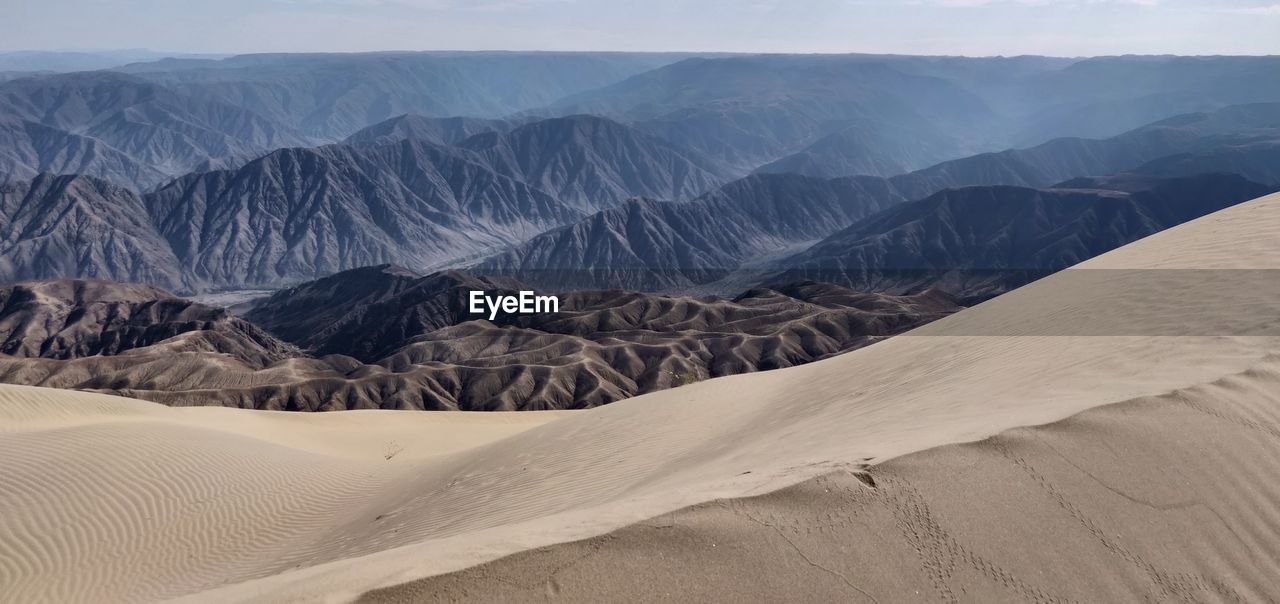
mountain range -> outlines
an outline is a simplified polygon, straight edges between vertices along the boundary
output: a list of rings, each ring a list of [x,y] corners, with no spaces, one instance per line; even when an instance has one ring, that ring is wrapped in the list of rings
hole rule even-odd
[[[595,405],[708,377],[805,363],[873,342],[1161,230],[1280,188],[1280,65],[1274,57],[1119,57],[1094,59],[580,53],[370,53],[171,58],[88,72],[18,74],[0,81],[0,280],[20,281],[7,289],[5,381],[117,392],[173,404],[211,403],[260,408],[552,409]],[[472,317],[462,300],[472,290],[556,292],[564,306],[551,316]],[[245,298],[242,289],[267,293],[242,314],[175,297],[171,292]]]
[[[945,162],[912,173],[891,177],[891,181],[906,197],[917,199],[949,187],[980,185],[1011,185],[1043,187],[1075,177],[1104,175],[1130,171],[1147,172],[1146,164],[1185,154],[1217,154],[1244,146],[1246,153],[1265,153],[1268,148],[1280,145],[1280,102],[1225,107],[1217,111],[1176,115],[1107,139],[1058,138],[1030,148],[982,154]],[[1217,171],[1234,172],[1236,167],[1222,163]],[[1240,170],[1254,162],[1241,156]],[[1260,182],[1280,182],[1268,177],[1257,178]],[[1177,175],[1190,175],[1198,172],[1188,170]],[[1164,175],[1176,175],[1165,170]]]
[[[709,190],[727,179],[729,172],[711,161],[684,152],[663,140],[604,118],[585,115],[535,121],[506,132],[491,131],[475,135],[457,143],[459,147],[476,153],[498,172],[519,175],[522,180],[581,210],[590,211],[605,209],[631,197],[642,196],[674,200],[688,199]]]
[[[964,155],[975,149],[958,142],[979,131],[982,123],[994,121],[996,117],[978,97],[959,84],[945,79],[909,74],[893,68],[889,62],[868,62],[831,57],[748,56],[716,58],[693,58],[644,73],[607,87],[566,98],[547,109],[559,113],[589,113],[614,117],[745,172],[799,150],[828,135],[858,124],[884,138],[911,137],[922,155],[932,158]],[[905,162],[909,153],[898,154],[892,161]]]
[[[241,107],[305,138],[328,142],[338,141],[365,127],[406,113],[438,117],[502,117],[550,104],[560,98],[607,85],[688,57],[680,53],[432,52],[377,52],[348,54],[317,53],[240,55],[223,59],[174,59],[128,65],[119,70],[177,91]]]
[[[863,169],[898,164],[909,170],[995,148],[1026,147],[1060,136],[1103,138],[1175,115],[1249,103],[1273,102],[1280,97],[1280,84],[1274,76],[1280,57],[1107,57],[1070,61],[1039,58],[1000,59],[932,58],[865,55],[763,56],[689,58],[599,89],[572,96],[552,106],[550,111],[595,113],[619,119],[746,170],[781,160],[787,166],[862,158]],[[876,163],[867,162],[859,147],[892,140]]]
[[[202,95],[180,92],[141,78],[112,72],[87,72],[23,78],[0,84],[0,116],[42,125],[70,136],[86,137],[141,166],[133,169],[141,180],[119,183],[144,188],[160,183],[153,170],[168,176],[179,175],[212,158],[260,152],[286,146],[304,144],[309,141],[246,109]],[[48,151],[33,158],[40,163],[29,168],[45,171],[53,159],[47,155],[60,147],[40,143],[48,133],[29,146]],[[106,170],[99,172],[95,165],[88,175],[115,178],[132,174]]]
[[[217,55],[163,52],[144,49],[123,49],[119,50],[78,51],[8,51],[0,52],[0,71],[26,75],[45,73],[74,72],[107,69],[121,67],[132,63],[154,61],[171,58],[185,58],[216,59],[225,57]]]
[[[842,229],[872,222],[868,217],[909,200],[921,200],[945,190],[976,186],[990,203],[974,201],[966,217],[1000,223],[1002,185],[1044,190],[1070,178],[1135,173],[1154,178],[1128,177],[1129,186],[1168,189],[1157,177],[1176,178],[1212,173],[1243,175],[1258,182],[1245,186],[1230,179],[1206,176],[1202,180],[1222,183],[1224,200],[1244,201],[1241,191],[1263,192],[1280,186],[1275,159],[1280,147],[1280,103],[1228,107],[1215,112],[1176,116],[1108,139],[1062,138],[1028,149],[1016,149],[944,162],[926,169],[887,178],[866,176],[829,179],[788,174],[757,173],[686,203],[674,204],[640,200],[587,217],[576,225],[550,231],[473,266],[485,274],[510,274],[545,286],[608,287],[668,291],[729,291],[755,278],[768,278],[770,266],[779,271],[797,267],[806,278],[820,278],[808,268],[814,259],[793,254]],[[1211,200],[1178,199],[1190,211],[1175,222],[1161,221],[1099,246],[1090,254],[1072,256],[1077,261],[1214,209]],[[868,284],[835,271],[831,276],[841,283]],[[1049,270],[1031,255],[1021,259],[1030,268]],[[865,232],[866,237],[885,236],[894,229],[879,221],[885,233]],[[945,225],[958,217],[937,216]],[[966,297],[976,292],[954,291]],[[738,273],[726,283],[716,282]]]
[[[132,190],[88,176],[42,174],[30,181],[0,185],[0,280],[36,279],[57,276],[79,276],[120,281],[132,281],[186,289],[189,282],[169,244],[150,221],[144,199]]]
[[[719,280],[751,260],[782,252],[804,242],[816,240],[845,224],[865,217],[900,200],[881,178],[818,179],[789,174],[757,174],[731,183],[689,202],[682,203],[637,199],[593,215],[573,225],[549,231],[475,265],[472,269],[487,274],[508,274],[548,287],[614,287],[645,290],[679,290]]]
[[[230,168],[187,174],[143,195],[82,175],[83,186],[42,188],[53,176],[9,185],[5,219],[18,226],[28,216],[27,190],[41,190],[43,208],[64,207],[94,217],[127,211],[128,236],[146,243],[130,249],[135,257],[129,264],[111,261],[95,248],[111,244],[112,239],[86,239],[76,222],[52,222],[39,231],[14,227],[7,232],[10,249],[38,246],[43,254],[12,253],[3,277],[37,278],[73,275],[138,279],[183,291],[223,287],[272,286],[319,277],[348,268],[393,262],[425,269],[489,253],[584,217],[584,211],[609,207],[635,195],[650,195],[679,200],[717,185],[721,178],[664,142],[603,118],[581,116],[538,121],[504,133],[480,132],[449,145],[416,136],[372,138],[381,142],[280,149]]]
[[[549,289],[614,287],[647,291],[733,292],[753,282],[733,273],[774,263],[878,211],[954,187],[1012,185],[1041,189],[1074,177],[1132,172],[1171,178],[1213,172],[1242,174],[1265,185],[1280,184],[1273,159],[1280,143],[1280,104],[1255,104],[1174,117],[1107,139],[1056,139],[1033,148],[978,155],[887,178],[864,176],[830,179],[761,172],[729,183],[725,169],[634,128],[600,117],[580,115],[515,124],[499,121],[400,117],[357,134],[346,144],[281,149],[229,167],[188,174],[143,194],[80,175],[80,185],[46,175],[5,186],[6,258],[1,275],[10,279],[82,276],[141,280],[180,291],[275,287],[361,266],[395,262],[421,271],[463,265],[485,274],[510,275]],[[77,220],[31,223],[56,208]],[[108,237],[85,237],[115,223],[122,227]]]
[[[608,117],[666,141],[701,164],[739,177],[757,169],[833,177],[860,174],[890,176],[984,151],[1031,146],[1057,136],[1107,137],[1173,115],[1278,99],[1274,57],[1116,57],[1076,60],[1035,57],[977,59],[870,55],[733,55],[662,53],[508,53],[392,52],[347,54],[258,54],[218,58],[184,57],[135,62],[110,69],[68,73],[12,72],[0,79],[0,124],[18,120],[55,129],[60,136],[87,137],[109,158],[100,166],[85,160],[68,163],[66,145],[51,143],[48,132],[34,132],[13,146],[29,150],[5,158],[0,177],[13,181],[41,172],[89,174],[145,190],[194,169],[230,167],[280,147],[341,142],[365,128],[406,115],[517,125],[537,119],[587,113]],[[452,135],[435,142],[454,143],[462,139]],[[452,134],[478,134],[464,126]],[[125,157],[137,165],[117,166]]]

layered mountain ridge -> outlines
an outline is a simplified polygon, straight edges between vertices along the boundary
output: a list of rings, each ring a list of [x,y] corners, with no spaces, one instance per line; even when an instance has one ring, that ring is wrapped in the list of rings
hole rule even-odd
[[[1006,186],[949,189],[919,201],[902,204],[834,234],[805,251],[774,263],[780,270],[768,278],[780,280],[817,279],[873,291],[902,293],[938,287],[965,300],[985,299],[1181,223],[1276,191],[1280,187],[1257,184],[1235,174],[1208,174],[1167,179],[1133,174],[1102,178],[1078,178],[1047,189]]]
[[[739,268],[748,259],[819,238],[839,226],[863,218],[900,200],[878,180],[857,178],[825,180],[787,174],[760,174],[741,179],[689,202],[679,203],[637,199],[613,209],[599,212],[574,225],[547,232],[472,267],[485,274],[507,274],[549,287],[614,287],[645,290],[676,290],[714,281]]]
[[[281,147],[307,144],[311,140],[295,134],[244,108],[198,95],[184,94],[138,77],[109,72],[87,72],[15,79],[0,86],[0,116],[41,125],[47,128],[31,135],[31,142],[23,146],[40,151],[22,160],[24,169],[35,172],[67,168],[58,159],[61,146],[46,144],[50,136],[85,137],[119,159],[83,165],[84,173],[143,189],[156,185],[165,177],[181,174],[212,158],[258,153]],[[138,165],[121,170],[116,164],[130,162]]]
[[[1106,57],[1093,59],[909,57],[880,55],[695,55],[675,53],[487,53],[401,52],[342,54],[263,54],[216,58],[168,58],[93,72],[16,74],[0,82],[0,118],[24,120],[93,142],[140,165],[130,169],[81,162],[85,173],[144,190],[172,177],[203,166],[228,167],[279,147],[339,142],[375,125],[409,114],[447,123],[408,125],[380,136],[429,135],[448,145],[487,129],[503,131],[540,118],[586,113],[607,116],[665,140],[686,154],[704,157],[737,177],[758,169],[831,177],[858,174],[888,176],[994,148],[1032,145],[1060,136],[1107,137],[1175,114],[1276,100],[1275,63],[1272,57]],[[67,157],[37,141],[17,144],[29,150],[2,175],[8,180],[69,168]]]
[[[132,65],[115,71],[25,76],[0,84],[0,177],[6,180],[4,276],[15,279],[83,276],[146,281],[182,292],[287,286],[361,266],[395,263],[420,272],[465,266],[487,275],[509,275],[548,289],[600,288],[729,294],[785,267],[777,262],[895,206],[959,187],[1014,185],[1043,191],[1072,178],[1127,173],[1176,178],[1211,172],[1237,173],[1264,185],[1278,184],[1274,157],[1280,147],[1280,106],[1271,95],[1273,58],[1118,57],[1076,61],[1029,57],[996,60],[935,57],[542,53],[377,53],[352,55],[248,55],[223,59],[177,59]],[[1078,135],[1028,147],[941,161],[1026,138],[1029,126]],[[1086,109],[1135,107],[1141,99],[1143,111],[1088,117]],[[64,171],[92,180],[64,181],[40,175]],[[113,189],[101,181],[142,189],[142,194]],[[1133,86],[1103,94],[1126,76]],[[1138,115],[1160,119],[1132,130]],[[70,218],[62,223],[41,218],[52,211]],[[299,147],[344,137],[343,144]]]
[[[460,147],[476,152],[499,171],[521,175],[522,179],[578,209],[589,211],[605,209],[629,198],[638,196],[672,200],[689,199],[709,190],[726,180],[729,171],[696,155],[688,154],[663,140],[635,130],[614,121],[590,115],[576,115],[528,123],[504,133],[496,130],[478,134],[457,143]]]
[[[132,262],[106,265],[95,248],[105,243],[78,237],[73,224],[52,227],[33,242],[31,230],[11,230],[12,247],[39,245],[47,257],[13,253],[10,278],[48,278],[72,275],[138,279],[183,291],[233,287],[274,287],[320,277],[354,267],[394,262],[424,270],[493,252],[584,217],[581,209],[607,208],[633,195],[652,194],[674,199],[695,195],[719,183],[721,178],[666,143],[602,118],[580,116],[533,123],[491,140],[483,133],[467,137],[455,145],[438,144],[411,132],[372,143],[277,150],[234,167],[187,174],[141,196],[101,182],[72,191],[64,187],[51,190],[45,205],[74,207],[87,214],[130,213],[121,221],[130,236],[144,240]],[[22,206],[9,204],[9,221],[20,221]],[[535,148],[547,150],[541,155],[528,152]]]
[[[809,190],[804,196],[783,195],[775,199],[801,203],[788,208],[794,218],[808,217],[812,222],[779,221],[771,214],[735,204],[752,196],[733,197],[721,192],[683,204],[638,200],[592,216],[575,225],[551,231],[473,266],[480,273],[515,276],[551,287],[616,287],[653,291],[723,292],[753,281],[810,279],[833,282],[868,291],[914,291],[938,285],[963,298],[991,296],[1102,252],[1223,207],[1272,192],[1280,186],[1256,183],[1230,173],[1165,178],[1138,174],[1078,180],[1055,187],[976,186],[948,189],[911,205],[928,217],[928,228],[945,234],[982,223],[1002,225],[1019,200],[1031,200],[1043,210],[1089,199],[1091,204],[1136,194],[1141,204],[1170,203],[1169,212],[1133,208],[1137,215],[1107,217],[1116,232],[1099,233],[1090,221],[1051,211],[1024,225],[1029,233],[1054,232],[1079,248],[1054,259],[1053,242],[1040,241],[1046,248],[1004,248],[1003,262],[987,266],[965,252],[938,265],[924,260],[938,249],[926,245],[927,239],[898,240],[897,225],[880,217],[893,214],[906,199],[887,182],[870,178],[822,180],[790,175],[760,175],[739,182],[740,186],[767,181],[790,183],[790,190]],[[907,265],[874,264],[889,259],[879,255],[857,261],[862,272],[904,273],[902,281],[848,276],[842,261],[829,259],[835,244],[828,239],[814,242],[814,235],[835,237],[841,223],[861,238],[904,246],[896,253]],[[1008,281],[986,288],[960,283],[942,284],[949,272],[1015,271],[1022,273],[997,276]],[[832,212],[813,191],[835,186],[862,214],[851,217],[845,209]],[[924,200],[967,199],[964,209],[925,204]],[[1122,180],[1128,191],[1120,195],[1108,190]],[[1065,196],[1058,188],[1085,189]],[[1006,240],[993,234],[995,246]],[[960,220],[978,221],[966,226]]]
[[[189,282],[169,244],[156,230],[148,218],[147,206],[141,196],[131,190],[92,177],[40,175],[33,180],[0,185],[0,280],[7,281],[53,277],[78,276],[121,281],[134,281],[185,289]]]

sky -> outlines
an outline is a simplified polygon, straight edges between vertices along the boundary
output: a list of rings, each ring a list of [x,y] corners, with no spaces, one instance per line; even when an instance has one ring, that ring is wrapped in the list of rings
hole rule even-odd
[[[1280,0],[0,0],[0,50],[72,50],[146,48],[169,52],[212,53],[409,50],[575,50],[841,53],[850,52],[986,56],[1029,54],[1083,56],[1118,54],[1280,54]]]

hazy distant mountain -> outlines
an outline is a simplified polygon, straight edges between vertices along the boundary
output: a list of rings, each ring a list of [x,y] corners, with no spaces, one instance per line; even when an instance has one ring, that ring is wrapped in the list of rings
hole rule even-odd
[[[593,211],[613,206],[630,197],[645,196],[663,199],[688,199],[713,188],[725,180],[723,168],[714,162],[677,148],[665,141],[607,119],[584,115],[542,120],[527,118],[524,122],[470,118],[430,118],[406,115],[364,129],[347,139],[348,144],[364,146],[409,139],[455,145],[474,154],[476,159],[490,166],[497,172],[525,182],[580,210]]]
[[[168,177],[160,171],[139,161],[95,138],[74,134],[34,122],[16,118],[0,117],[0,183],[32,179],[41,173],[68,174],[81,174],[96,177],[116,183],[145,187],[160,183]]]
[[[409,114],[405,114],[371,125],[356,132],[344,140],[345,144],[358,145],[377,145],[409,139],[423,140],[440,144],[455,144],[475,135],[488,132],[506,132],[515,126],[515,122],[506,120],[463,117],[431,117]]]
[[[159,182],[154,174],[174,176],[196,169],[233,168],[276,148],[338,141],[350,136],[352,144],[378,144],[410,137],[451,144],[488,131],[503,132],[538,117],[587,113],[604,116],[665,140],[701,168],[719,177],[743,175],[759,168],[828,177],[856,173],[887,175],[984,150],[1041,142],[1055,136],[1109,136],[1170,115],[1280,99],[1279,62],[1271,57],[1119,57],[1075,61],[1035,57],[976,59],[933,57],[775,55],[695,56],[676,54],[580,53],[441,53],[291,54],[244,55],[225,59],[165,59],[101,71],[21,77],[0,83],[0,118],[29,121],[104,144],[104,154],[122,154],[140,165],[136,170],[107,168],[89,173],[146,190]],[[60,169],[58,160],[11,152],[24,158],[19,176]],[[1065,151],[1086,157],[1099,152],[1088,148]],[[667,197],[662,190],[635,191],[631,193]],[[28,141],[17,146],[34,149],[44,143]],[[566,172],[558,179],[572,184],[576,177]]]
[[[807,147],[821,137],[852,126],[914,132],[921,147],[933,147],[940,157],[963,155],[969,145],[956,147],[961,133],[976,137],[995,115],[971,92],[948,80],[905,73],[882,63],[831,56],[791,56],[765,55],[687,59],[597,90],[567,98],[548,109],[562,114],[589,113],[614,117],[745,172]]]
[[[488,274],[510,274],[545,287],[617,287],[646,291],[680,291],[726,279],[714,290],[736,289],[772,255],[795,252],[795,246],[814,242],[870,214],[903,201],[921,199],[952,187],[1014,185],[1041,189],[1071,178],[1132,170],[1155,175],[1190,176],[1207,172],[1246,174],[1261,182],[1280,184],[1276,144],[1271,142],[1271,125],[1280,122],[1280,103],[1227,109],[1217,113],[1185,115],[1105,140],[1059,139],[1031,149],[984,154],[889,178],[859,177],[828,180],[781,174],[760,174],[734,182],[687,204],[671,204],[638,199],[616,209],[589,216],[579,224],[546,233],[473,267]],[[781,279],[850,282],[838,269],[834,276],[806,272],[786,273]],[[987,210],[998,212],[992,219],[999,223],[1004,206],[972,206],[973,220],[985,220]],[[1207,149],[1200,155],[1167,155],[1187,149]],[[874,233],[859,231],[860,236],[874,237]],[[852,281],[856,289],[867,281]]]
[[[638,199],[588,217],[576,224],[545,233],[477,265],[475,269],[488,274],[512,275],[548,288],[605,287],[645,290],[671,290],[714,281],[740,266],[744,261],[822,237],[845,224],[868,215],[898,200],[882,180],[873,178],[825,180],[787,174],[759,174],[738,180],[687,203],[672,203]]]
[[[941,163],[922,170],[889,179],[905,197],[919,198],[948,187],[995,184],[1043,187],[1077,176],[1110,174],[1137,169],[1147,163],[1167,156],[1188,153],[1215,153],[1217,149],[1242,148],[1261,140],[1280,141],[1280,102],[1229,107],[1210,113],[1199,113],[1176,116],[1106,139],[1061,138],[1030,148],[988,153]],[[1211,171],[1232,172],[1229,161],[1223,160],[1217,168],[1192,171],[1184,169],[1179,175]]]
[[[656,191],[675,197],[709,181],[690,157],[631,129],[601,118],[578,117],[538,121],[504,134],[479,134],[451,147],[409,138],[391,144],[280,150],[229,169],[191,174],[143,197],[147,215],[135,212],[137,197],[95,187],[55,188],[41,195],[43,207],[70,210],[97,225],[116,224],[113,212],[126,212],[124,235],[145,243],[115,247],[110,238],[85,240],[76,229],[10,230],[9,275],[25,277],[103,276],[141,280],[184,291],[226,287],[277,287],[371,264],[396,263],[420,269],[463,265],[496,253],[475,267],[486,274],[513,275],[546,288],[613,287],[652,291],[735,291],[754,280],[742,269],[759,270],[770,258],[794,252],[876,211],[950,187],[979,183],[1046,184],[1124,166],[1149,174],[1183,176],[1209,171],[1233,172],[1276,184],[1276,147],[1271,134],[1276,105],[1256,105],[1207,114],[1181,116],[1107,140],[1060,139],[1033,149],[982,155],[887,179],[863,177],[828,180],[781,174],[758,174],[729,184],[684,204],[639,199],[587,217],[578,208],[584,203],[606,204],[637,192]],[[69,150],[89,149],[68,159],[92,158],[85,168],[107,172],[136,167],[87,141],[65,136]],[[22,141],[45,140],[30,133],[49,128],[21,122]],[[1181,148],[1198,150],[1190,154],[1161,155]],[[127,252],[129,261],[109,260]],[[34,220],[29,212],[14,219]]]
[[[1164,157],[1139,166],[1133,172],[1162,176],[1183,176],[1211,172],[1236,174],[1256,182],[1280,186],[1280,137],[1268,140],[1243,141],[1233,144],[1226,144],[1210,149]]]
[[[1143,237],[1212,212],[1274,191],[1274,187],[1253,183],[1237,175],[1209,174],[1171,179],[1137,175],[1075,179],[1052,189],[999,186],[978,186],[946,190],[922,200],[902,204],[858,222],[798,254],[774,263],[780,269],[771,280],[822,279],[861,290],[900,293],[938,287],[964,299],[989,297]]]
[[[1060,138],[1029,148],[981,154],[942,162],[904,174],[907,170],[885,173],[895,165],[902,165],[911,159],[902,160],[915,148],[902,137],[878,138],[864,129],[854,128],[826,137],[805,150],[762,167],[761,172],[793,172],[828,178],[863,174],[893,176],[892,182],[906,197],[922,197],[947,187],[1000,184],[1042,187],[1076,176],[1108,174],[1135,169],[1150,161],[1174,154],[1210,152],[1219,147],[1235,147],[1266,140],[1280,139],[1280,103],[1261,103],[1226,107],[1215,111],[1177,115],[1106,139]]]
[[[564,113],[596,113],[624,121],[745,170],[781,160],[767,171],[791,169],[822,176],[851,175],[846,169],[885,174],[879,161],[896,161],[908,169],[924,167],[906,160],[935,161],[993,148],[1035,145],[1055,137],[1108,137],[1173,115],[1217,109],[1228,105],[1276,101],[1280,96],[1280,59],[1273,57],[1109,57],[1081,60],[1057,60],[1038,57],[979,59],[858,55],[820,56],[757,55],[685,60],[603,88],[564,99],[549,109]],[[860,140],[892,141],[884,159],[863,156]]]
[[[340,140],[363,128],[399,115],[500,117],[549,104],[568,95],[612,84],[628,77],[680,59],[687,55],[653,53],[384,52],[349,54],[266,54],[242,55],[216,61],[168,61],[130,66],[125,70],[188,94],[208,97],[243,108],[307,136],[328,141]]]
[[[590,211],[608,208],[628,198],[640,196],[671,200],[691,198],[709,190],[725,180],[723,170],[712,162],[678,149],[665,141],[610,120],[594,116],[578,115],[532,122],[504,133],[495,131],[479,134],[460,142],[459,146],[478,153],[499,172],[519,175],[526,182],[577,208]]]
[[[89,51],[12,51],[0,52],[0,71],[29,72],[70,72],[106,69],[142,61],[151,61],[167,57],[208,58],[216,58],[218,55],[196,55],[184,53],[166,53],[140,49]]]
[[[149,283],[180,289],[187,285],[187,280],[168,244],[153,227],[142,199],[132,191],[91,177],[40,175],[33,180],[0,185],[0,281],[53,278],[74,276]]]
[[[319,277],[349,268],[392,262],[423,269],[467,260],[505,248],[583,217],[576,208],[590,203],[602,208],[637,193],[658,193],[672,197],[688,196],[715,184],[715,177],[666,143],[607,120],[583,117],[535,122],[486,145],[474,136],[457,148],[412,138],[381,145],[282,149],[256,159],[234,158],[233,168],[191,173],[143,196],[146,211],[129,216],[139,235],[166,242],[164,258],[146,254],[166,274],[148,276],[128,264],[113,270],[86,259],[87,266],[45,263],[42,270],[22,268],[24,276],[56,277],[97,276],[108,270],[124,271],[124,276],[182,290],[250,286],[273,287]],[[60,196],[55,202],[100,216],[111,203],[100,197]],[[24,232],[15,232],[13,244],[73,247],[80,245],[69,232],[30,242]],[[554,188],[555,196],[538,187]]]
[[[335,141],[373,124],[407,113],[438,116],[479,115],[499,116],[546,104],[562,96],[605,85],[682,57],[677,55],[593,53],[373,53],[320,55],[247,55],[224,59],[171,59],[129,65],[118,70],[18,77],[0,84],[0,120],[25,120],[99,142],[104,154],[125,156],[140,165],[133,170],[108,168],[86,172],[143,190],[193,169],[233,168],[274,149]],[[437,142],[452,143],[486,130],[476,118],[450,118],[428,129],[420,119],[385,125],[387,131],[365,132],[354,143],[388,142],[430,131]],[[24,158],[4,180],[28,177],[42,171],[60,171],[66,162],[14,150],[6,154]],[[48,146],[48,141],[16,141],[14,149]]]
[[[902,130],[868,128],[854,125],[825,136],[798,152],[761,166],[757,171],[772,173],[793,173],[822,178],[831,178],[856,175],[892,176],[928,167],[953,157],[957,146],[953,143],[941,145],[934,144],[939,136],[926,137],[923,141],[913,133]]]
[[[17,79],[29,77],[36,75],[46,75],[51,72],[10,71],[0,71],[0,83],[2,83]]]
[[[16,79],[0,85],[0,116],[20,119],[96,140],[151,170],[171,175],[180,174],[209,159],[298,144],[306,142],[245,109],[194,95],[184,95],[139,78],[108,72],[88,72]],[[154,183],[149,177],[145,179],[131,184],[144,187]],[[27,145],[36,148],[41,142],[33,141]],[[101,174],[110,178],[117,174]]]
[[[174,181],[146,197],[148,209],[187,273],[204,284],[272,286],[324,276],[347,268],[391,262],[424,267],[511,244],[575,219],[579,214],[552,197],[521,182],[495,172],[456,149],[408,139],[399,143],[364,149],[336,145],[314,149],[282,149],[234,170],[193,174]]]
[[[1211,110],[1230,105],[1280,101],[1280,56],[1222,56],[1200,57],[1156,56],[1122,56],[1083,59],[1063,68],[1030,75],[1011,88],[993,89],[983,95],[988,101],[1005,110],[1014,118],[1010,143],[1016,146],[1030,145],[1056,137],[1069,136],[1098,138],[1109,136],[1174,115]]]

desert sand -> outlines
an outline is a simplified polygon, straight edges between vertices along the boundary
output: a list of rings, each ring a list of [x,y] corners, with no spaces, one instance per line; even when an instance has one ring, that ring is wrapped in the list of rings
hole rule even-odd
[[[1280,195],[1256,200],[1161,233],[925,327],[854,352],[790,369],[710,380],[579,412],[487,415],[349,411],[314,415],[161,406],[117,397],[15,386],[0,388],[0,596],[5,601],[131,601],[176,598],[198,601],[490,600],[641,601],[740,600],[933,601],[1280,600],[1280,480],[1280,308],[1270,271],[1280,270]]]

